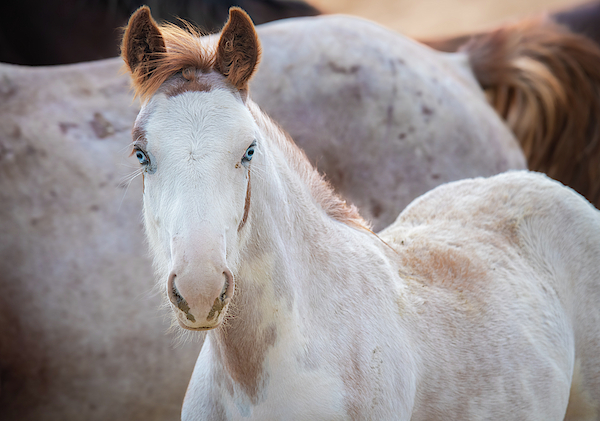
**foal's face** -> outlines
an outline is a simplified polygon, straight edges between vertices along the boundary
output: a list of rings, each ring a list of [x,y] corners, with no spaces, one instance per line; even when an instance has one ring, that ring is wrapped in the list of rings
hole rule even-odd
[[[146,169],[144,193],[144,216],[148,237],[160,275],[164,280],[168,296],[179,323],[182,327],[197,330],[211,329],[220,325],[236,288],[230,267],[246,222],[249,190],[249,169],[257,149],[256,140],[257,129],[252,117],[237,93],[226,89],[214,89],[200,92],[184,92],[170,97],[161,93],[154,96],[142,110],[136,122],[134,153]]]

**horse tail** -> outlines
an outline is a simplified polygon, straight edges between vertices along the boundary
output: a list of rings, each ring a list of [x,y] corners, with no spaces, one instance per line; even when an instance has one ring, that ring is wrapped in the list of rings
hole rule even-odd
[[[584,36],[572,33],[562,26],[549,20],[536,18],[506,26],[491,32],[477,35],[460,49],[469,55],[470,64],[475,76],[484,90],[491,104],[506,121],[520,142],[531,170],[541,171],[575,189],[600,208],[600,50],[596,44]]]

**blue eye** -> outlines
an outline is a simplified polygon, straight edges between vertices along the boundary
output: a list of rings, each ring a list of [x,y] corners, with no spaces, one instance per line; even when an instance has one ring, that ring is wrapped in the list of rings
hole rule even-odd
[[[246,161],[247,162],[251,160],[255,152],[256,144],[254,141],[246,151],[242,159],[242,161]]]
[[[148,165],[149,163],[149,161],[145,153],[139,149],[135,151],[135,155],[141,165]]]

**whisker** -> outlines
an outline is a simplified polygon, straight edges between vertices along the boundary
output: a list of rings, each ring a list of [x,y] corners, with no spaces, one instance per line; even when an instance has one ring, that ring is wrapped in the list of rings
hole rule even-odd
[[[137,168],[131,173],[124,176],[119,183],[120,188],[126,186],[124,185],[130,183],[137,177],[144,172],[145,168],[141,167],[142,168]]]
[[[140,168],[140,166],[138,165],[126,163],[120,163],[121,166],[127,168],[134,170],[136,170]]]
[[[119,153],[124,153],[128,151],[132,151],[133,149],[134,142],[132,141],[119,150]]]
[[[133,172],[133,173],[126,176],[124,178],[119,184],[120,188],[121,187],[125,186],[125,191],[122,197],[117,211],[120,211],[125,197],[128,191],[129,187],[135,178],[144,173],[145,169],[146,168],[142,167]]]

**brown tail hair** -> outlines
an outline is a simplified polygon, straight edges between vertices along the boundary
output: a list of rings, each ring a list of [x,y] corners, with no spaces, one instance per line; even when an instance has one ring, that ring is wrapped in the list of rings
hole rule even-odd
[[[583,36],[572,33],[565,28],[549,20],[537,18],[502,27],[490,33],[478,35],[460,49],[468,54],[473,72],[487,95],[490,103],[506,121],[521,143],[530,169],[543,172],[575,189],[600,208],[600,50],[596,44]]]

